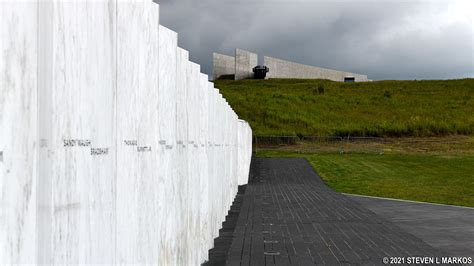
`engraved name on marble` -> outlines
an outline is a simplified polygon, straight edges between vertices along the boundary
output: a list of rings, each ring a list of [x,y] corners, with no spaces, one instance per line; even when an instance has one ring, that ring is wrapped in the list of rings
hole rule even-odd
[[[76,147],[74,146],[83,147],[87,147],[91,145],[91,140],[83,139],[64,139],[63,141],[64,147]]]
[[[108,155],[109,151],[109,148],[91,148],[91,155],[93,156]]]
[[[138,146],[137,148],[137,152],[151,152],[152,150],[151,146]]]
[[[137,140],[124,140],[124,144],[127,146],[137,146]]]

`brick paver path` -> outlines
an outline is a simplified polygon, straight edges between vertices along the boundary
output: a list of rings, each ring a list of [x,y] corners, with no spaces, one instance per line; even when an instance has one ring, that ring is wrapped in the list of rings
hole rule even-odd
[[[444,254],[380,217],[347,197],[330,189],[325,185],[306,160],[297,158],[255,158],[252,162],[250,176],[234,232],[231,246],[227,258],[227,265],[305,265],[322,264],[333,265],[346,264],[383,265],[383,257],[440,257]]]

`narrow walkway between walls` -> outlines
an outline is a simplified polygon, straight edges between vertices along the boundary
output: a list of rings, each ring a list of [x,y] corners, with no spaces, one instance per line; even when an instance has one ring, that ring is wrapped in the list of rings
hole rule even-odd
[[[365,264],[380,265],[385,263],[384,258],[397,257],[439,257],[448,256],[445,252],[436,249],[392,223],[379,216],[348,197],[332,190],[325,185],[306,160],[297,158],[253,158],[249,180],[233,235],[232,244],[226,258],[226,265],[302,265],[325,264],[331,265],[348,264]]]
[[[225,221],[222,223],[222,227],[219,231],[219,236],[214,241],[214,247],[208,251],[208,261],[207,261],[201,265],[206,266],[211,266],[224,265],[227,258],[228,252],[232,243],[233,234],[235,229],[240,211],[242,206],[243,200],[243,196],[246,190],[246,185],[240,185],[238,189],[237,195],[235,197],[231,207],[229,211]]]

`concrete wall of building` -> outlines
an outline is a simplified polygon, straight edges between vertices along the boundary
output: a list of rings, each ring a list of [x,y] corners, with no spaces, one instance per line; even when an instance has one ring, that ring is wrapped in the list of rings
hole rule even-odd
[[[223,78],[234,78],[235,72],[235,65],[236,67],[235,57],[221,54],[217,53],[213,53],[213,79],[216,80]]]
[[[334,70],[311,66],[296,63],[280,59],[264,56],[264,65],[269,68],[266,78],[286,78],[295,79],[293,78],[302,79],[326,79],[336,81],[344,81],[344,77],[354,77],[356,82],[369,81],[366,75],[357,74],[353,73]]]
[[[235,80],[237,80],[253,78],[253,69],[258,63],[258,55],[254,53],[239,49],[236,49],[235,54]]]
[[[354,77],[356,82],[370,81],[366,75],[359,74],[305,65],[271,57],[265,56],[264,59],[264,65],[270,68],[270,70],[266,78],[312,79],[325,79],[343,82],[345,77]],[[233,74],[235,80],[254,78],[253,68],[258,65],[258,55],[241,49],[235,49],[235,57],[214,53],[213,55],[214,79],[218,79],[224,77],[231,78]]]
[[[240,120],[221,95],[196,64],[189,61],[187,51],[177,47],[177,33],[159,25],[158,5],[150,1],[87,0],[78,3],[57,1],[0,2],[0,264],[25,263],[66,264],[124,264],[197,265],[204,262],[237,191],[237,186],[247,181],[251,152],[251,130],[247,123]]]

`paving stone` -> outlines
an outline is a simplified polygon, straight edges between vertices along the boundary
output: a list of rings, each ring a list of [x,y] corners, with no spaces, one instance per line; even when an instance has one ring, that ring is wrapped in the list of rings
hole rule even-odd
[[[234,227],[232,244],[228,250],[228,265],[354,265],[381,265],[383,257],[432,256],[442,257],[445,253],[435,249],[397,226],[372,212],[346,196],[332,190],[325,185],[306,160],[299,158],[252,158],[249,182],[243,195],[241,195],[240,212],[237,219],[229,223],[229,227]],[[240,253],[240,264],[237,261]]]

